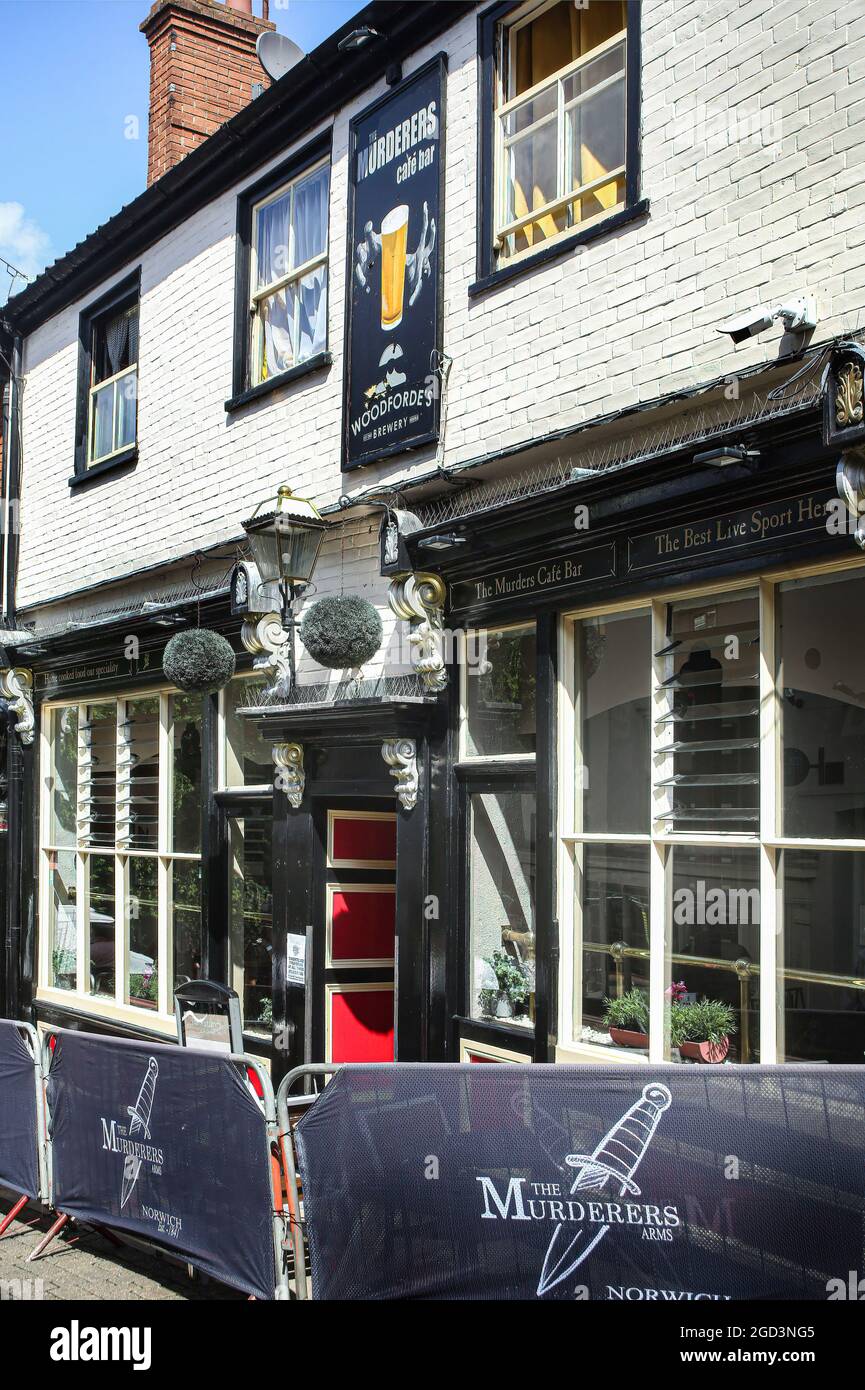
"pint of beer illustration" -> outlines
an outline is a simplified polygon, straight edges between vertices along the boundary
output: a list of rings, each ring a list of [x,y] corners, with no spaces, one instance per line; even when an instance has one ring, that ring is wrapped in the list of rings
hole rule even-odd
[[[403,313],[409,209],[408,205],[400,205],[390,210],[381,223],[381,326],[383,330],[392,330],[401,323]]]

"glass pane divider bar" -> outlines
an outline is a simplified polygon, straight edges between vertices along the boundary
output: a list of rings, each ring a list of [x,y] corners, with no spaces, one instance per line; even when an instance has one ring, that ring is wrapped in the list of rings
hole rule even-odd
[[[169,1013],[169,985],[173,979],[171,914],[169,910],[169,898],[173,875],[165,857],[173,843],[173,754],[171,721],[171,697],[166,692],[159,696],[158,772],[159,778],[159,815],[158,832],[159,860],[157,870],[157,1006],[160,1013]]]
[[[649,900],[649,1060],[656,1063],[669,1060],[669,1041],[666,1023],[665,992],[670,976],[670,937],[667,923],[668,871],[668,855],[664,843],[653,834],[650,851]],[[667,659],[653,656],[651,666],[650,772],[651,780],[650,826],[654,830],[659,812],[673,810],[673,796],[671,788],[659,786],[658,780],[671,775],[674,769],[674,759],[669,750],[673,739],[673,728],[659,720],[659,715],[670,708],[671,695],[664,685]],[[651,649],[653,653],[663,646],[666,633],[666,603],[655,599],[651,607]]]
[[[595,190],[614,182],[625,175],[625,166],[621,165],[608,171],[587,182],[576,187],[537,207],[531,209],[526,213],[499,228],[496,232],[496,242],[501,243],[520,229],[537,221],[586,196]],[[610,213],[615,209],[611,208],[604,211]]]
[[[778,778],[778,711],[775,666],[775,587],[764,579],[759,581],[759,718],[760,740],[759,763],[760,789],[760,938],[759,943],[761,974],[759,1009],[760,1061],[767,1064],[776,1063],[783,1055],[783,1045],[779,1048],[779,1025],[784,1026],[779,1010],[778,965],[783,946],[778,916],[777,881],[777,855],[765,842],[776,830]]]

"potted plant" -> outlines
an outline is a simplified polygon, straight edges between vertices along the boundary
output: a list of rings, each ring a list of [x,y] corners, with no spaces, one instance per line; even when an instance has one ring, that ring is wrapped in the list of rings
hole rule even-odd
[[[488,987],[481,989],[477,995],[482,1014],[498,1018],[511,1018],[522,1011],[529,994],[529,983],[523,967],[503,949],[498,948],[485,961],[495,975],[497,988]]]
[[[730,1035],[737,1030],[733,1009],[722,1001],[705,998],[693,1003],[672,1001],[670,1013],[671,1031],[671,1043],[679,1049],[680,1056],[699,1063],[714,1064],[722,1063],[728,1055]]]
[[[605,998],[604,1024],[608,1027],[612,1041],[620,1046],[639,1048],[647,1048],[649,1016],[648,1003],[645,995],[639,989],[632,989],[616,999]]]

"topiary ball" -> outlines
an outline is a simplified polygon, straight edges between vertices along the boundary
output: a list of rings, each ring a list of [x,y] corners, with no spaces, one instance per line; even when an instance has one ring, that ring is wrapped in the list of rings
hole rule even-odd
[[[305,615],[300,626],[301,641],[312,658],[321,665],[333,669],[358,668],[371,658],[381,646],[383,630],[380,614],[371,602],[357,595],[325,597],[316,601]]]
[[[163,669],[166,676],[179,689],[188,692],[211,693],[224,687],[234,674],[236,663],[235,655],[228,641],[221,635],[205,629],[194,629],[178,633],[169,640],[163,653]]]

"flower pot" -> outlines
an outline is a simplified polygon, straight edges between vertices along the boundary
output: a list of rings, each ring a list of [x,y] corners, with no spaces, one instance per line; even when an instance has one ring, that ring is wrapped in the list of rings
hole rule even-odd
[[[613,1042],[622,1047],[626,1047],[647,1049],[649,1044],[648,1035],[640,1032],[623,1029],[611,1026],[608,1031]]]
[[[729,1037],[724,1037],[719,1044],[707,1041],[697,1042],[683,1042],[679,1047],[680,1055],[699,1063],[710,1064],[718,1064],[724,1062],[729,1050]]]
[[[514,1017],[514,1008],[511,1000],[505,991],[501,991],[498,995],[496,1003],[495,1014],[495,1018],[508,1019]]]

